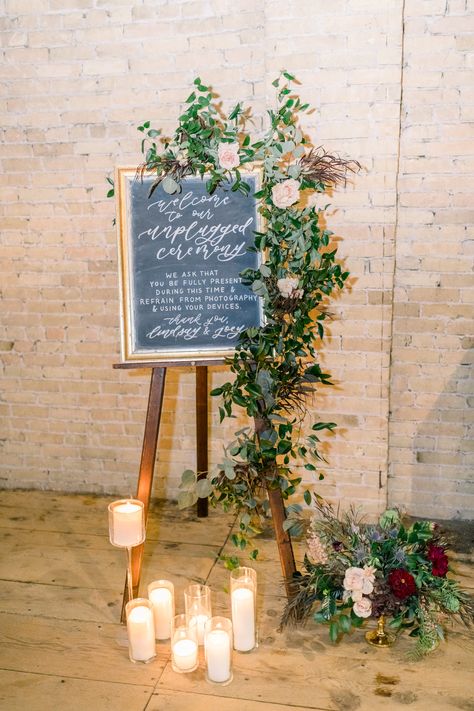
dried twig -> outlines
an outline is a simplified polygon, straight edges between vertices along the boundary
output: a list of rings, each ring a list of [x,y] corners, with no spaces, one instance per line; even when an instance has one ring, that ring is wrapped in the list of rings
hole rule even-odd
[[[326,185],[345,184],[347,179],[347,173],[357,173],[361,168],[360,164],[357,160],[344,159],[329,153],[321,146],[313,149],[299,161],[302,176],[306,177],[311,180],[318,181]]]

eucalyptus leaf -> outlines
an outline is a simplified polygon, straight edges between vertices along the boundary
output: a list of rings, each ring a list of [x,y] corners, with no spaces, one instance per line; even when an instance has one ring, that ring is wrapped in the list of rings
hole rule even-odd
[[[195,483],[197,478],[195,472],[191,470],[186,470],[182,473],[181,478],[181,483],[182,487],[188,487],[194,486]]]
[[[294,179],[298,179],[300,175],[301,170],[299,166],[295,164],[292,164],[288,169],[288,176]]]
[[[207,478],[202,478],[197,481],[196,488],[196,493],[199,498],[206,498],[210,496],[212,492],[212,486]]]
[[[291,152],[295,149],[295,143],[292,141],[286,141],[281,144],[281,149],[283,154]]]
[[[179,491],[177,500],[178,502],[178,506],[180,509],[184,509],[194,505],[198,498],[196,492],[186,491]]]
[[[225,477],[230,480],[234,480],[236,476],[236,474],[233,463],[229,460],[225,460],[223,465]]]
[[[246,528],[250,522],[250,516],[248,513],[244,513],[241,517],[241,522]]]

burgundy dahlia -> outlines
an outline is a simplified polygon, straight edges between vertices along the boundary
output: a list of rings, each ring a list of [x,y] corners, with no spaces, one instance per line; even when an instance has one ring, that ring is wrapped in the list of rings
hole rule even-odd
[[[427,552],[427,556],[428,560],[432,563],[432,575],[439,577],[444,577],[448,570],[448,558],[443,547],[433,544],[429,544]]]
[[[388,577],[388,582],[393,593],[398,599],[403,600],[417,592],[417,590],[414,578],[406,569],[400,568],[392,570]]]

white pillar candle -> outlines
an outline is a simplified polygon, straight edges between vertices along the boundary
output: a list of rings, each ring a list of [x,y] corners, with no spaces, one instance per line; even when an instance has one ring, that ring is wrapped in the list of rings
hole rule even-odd
[[[199,645],[204,645],[204,637],[205,625],[210,616],[205,614],[198,614],[190,618],[189,623],[190,627],[196,627],[196,632],[197,640]]]
[[[153,611],[155,627],[155,634],[157,639],[162,640],[169,639],[171,635],[171,622],[174,614],[172,594],[168,588],[164,587],[158,587],[149,591],[149,598],[153,605]]]
[[[173,644],[172,651],[174,665],[177,670],[184,672],[192,671],[197,666],[198,645],[193,639],[180,639]]]
[[[127,617],[127,629],[129,642],[130,656],[134,661],[147,661],[155,656],[156,652],[154,626],[152,609],[143,605],[139,605],[131,609]]]
[[[140,544],[143,539],[143,507],[136,503],[127,501],[114,507],[112,511],[113,519],[113,538],[112,543],[117,546],[126,547],[132,547]]]
[[[252,650],[255,646],[256,641],[255,636],[255,619],[254,596],[253,590],[243,587],[233,589],[231,596],[232,618],[234,641],[234,649],[238,651],[245,652]]]
[[[231,675],[231,647],[229,635],[224,629],[215,629],[207,633],[205,642],[206,648],[207,674],[210,681],[218,683],[222,683],[229,680]]]

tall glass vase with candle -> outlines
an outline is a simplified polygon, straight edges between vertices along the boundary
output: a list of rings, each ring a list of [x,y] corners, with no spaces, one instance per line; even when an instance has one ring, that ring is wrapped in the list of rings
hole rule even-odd
[[[171,657],[172,667],[175,672],[182,673],[188,673],[194,671],[198,665],[198,651],[197,628],[195,625],[189,626],[189,620],[186,614],[179,614],[174,617],[172,622],[171,637]]]
[[[205,627],[205,639],[206,677],[209,682],[224,685],[232,682],[232,651],[233,647],[232,630],[232,623],[230,619],[218,616],[208,618]]]
[[[126,609],[126,618],[129,647],[129,656],[131,661],[147,663],[151,661],[156,655],[155,632],[152,606],[149,600],[142,598],[136,598],[127,602]]]
[[[249,567],[239,567],[231,571],[230,580],[231,607],[232,615],[233,637],[234,649],[239,652],[251,652],[257,645],[256,607],[257,593],[257,580],[256,571]]]
[[[189,624],[196,627],[198,644],[200,645],[204,644],[204,636],[205,624],[212,615],[211,606],[211,591],[209,586],[198,584],[191,584],[184,590],[185,606],[185,612],[189,619]]]
[[[127,577],[128,597],[129,601],[133,599],[133,592],[131,566],[131,551],[132,547],[142,544],[145,540],[145,527],[144,504],[140,500],[134,499],[122,499],[111,503],[108,507],[109,525],[109,536],[111,544],[117,547],[125,548],[127,552]]]

